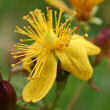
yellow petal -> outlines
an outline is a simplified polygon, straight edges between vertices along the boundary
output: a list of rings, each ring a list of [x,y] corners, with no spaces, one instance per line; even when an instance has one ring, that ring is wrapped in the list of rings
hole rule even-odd
[[[57,62],[54,55],[52,54],[54,53],[50,53],[50,55],[48,57],[43,69],[41,73],[41,76],[37,78],[39,79],[34,80],[31,80],[24,89],[22,95],[23,95],[23,99],[27,102],[33,101],[31,102],[36,102],[42,99],[48,92],[51,88],[53,84],[56,77],[57,63]]]
[[[56,50],[56,54],[60,60],[61,61],[61,65],[64,70],[69,72],[81,80],[89,80],[87,79],[91,78],[93,71],[88,59],[87,53],[84,47],[80,46],[81,45],[77,45],[73,44],[75,45],[71,45],[68,47],[66,47],[61,50]]]
[[[71,45],[77,44],[82,46],[85,47],[85,48],[87,52],[87,54],[91,56],[91,55],[95,55],[99,54],[101,50],[100,49],[99,47],[86,40],[87,39],[80,37],[82,36],[77,35],[73,35],[73,40],[71,40]]]
[[[69,14],[73,14],[73,11],[68,7],[64,1],[65,0],[46,0],[46,2],[55,7],[59,9],[62,9]]]

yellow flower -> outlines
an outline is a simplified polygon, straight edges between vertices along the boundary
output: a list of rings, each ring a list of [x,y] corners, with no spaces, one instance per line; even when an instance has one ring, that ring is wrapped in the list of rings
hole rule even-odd
[[[77,13],[76,17],[77,17],[78,20],[87,21],[91,16],[92,11],[93,7],[99,4],[105,0],[69,0],[69,1],[75,9]],[[65,4],[64,0],[46,0],[46,2],[47,2],[55,7],[59,9],[61,8],[65,9],[63,10],[69,14],[72,14],[74,12]]]
[[[67,19],[65,23],[60,25],[61,15],[62,15],[62,11],[60,11],[58,20],[57,17],[57,13],[58,12],[54,11],[55,21],[55,28],[53,25],[53,16],[51,8],[47,8],[47,19],[41,11],[41,10],[36,9],[35,11],[31,11],[29,15],[23,17],[24,20],[28,21],[28,23],[32,26],[25,27],[22,29],[17,26],[15,31],[21,34],[25,35],[29,37],[29,39],[20,39],[20,42],[28,41],[32,41],[32,44],[28,45],[23,43],[16,43],[18,44],[14,46],[20,51],[12,54],[16,54],[21,52],[25,53],[23,54],[24,58],[19,62],[17,64],[21,63],[22,63],[24,68],[28,70],[30,74],[28,78],[29,82],[23,91],[23,99],[27,102],[36,102],[42,99],[48,92],[51,88],[56,78],[57,70],[57,64],[58,60],[60,60],[62,69],[69,72],[81,80],[88,80],[92,75],[93,71],[88,59],[88,55],[94,55],[99,54],[100,50],[100,49],[91,43],[87,41],[83,38],[85,36],[80,36],[73,33],[75,29],[76,28],[72,29],[69,28],[71,23],[71,18]],[[21,56],[18,56],[14,55],[14,58],[22,57]],[[12,63],[13,68],[16,64],[13,64]],[[87,36],[87,35],[88,34],[84,35]]]

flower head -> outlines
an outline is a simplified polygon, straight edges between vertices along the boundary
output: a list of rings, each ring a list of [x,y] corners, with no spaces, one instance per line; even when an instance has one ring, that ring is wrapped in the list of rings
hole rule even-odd
[[[25,35],[29,37],[29,39],[24,39],[20,40],[22,43],[18,43],[14,46],[19,50],[26,54],[23,54],[24,58],[19,62],[15,64],[11,64],[13,68],[16,64],[22,63],[24,67],[25,68],[30,71],[30,74],[28,78],[29,82],[29,84],[24,88],[23,93],[23,99],[28,102],[30,101],[35,102],[36,102],[42,99],[48,92],[52,86],[56,78],[57,72],[57,62],[60,61],[62,69],[69,72],[81,80],[88,80],[92,75],[93,71],[88,59],[88,55],[94,55],[99,54],[100,50],[100,49],[91,43],[85,40],[83,37],[87,37],[87,33],[83,36],[81,36],[74,34],[74,30],[77,28],[71,29],[70,28],[71,22],[71,18],[67,19],[63,24],[60,23],[62,14],[62,10],[60,11],[58,19],[57,18],[57,11],[54,11],[55,22],[55,26],[52,24],[54,23],[53,18],[53,14],[52,9],[48,7],[47,10],[47,19],[44,14],[44,13],[40,12],[42,11],[37,9],[35,11],[31,11],[29,15],[23,17],[24,20],[28,21],[28,23],[32,26],[25,27],[22,29],[17,26],[15,31],[21,34]],[[16,58],[21,57],[21,55],[19,56],[14,55],[20,53],[19,51],[15,53],[11,53],[15,56],[13,57]],[[28,45],[23,43],[23,42],[27,41],[32,41],[32,44]],[[29,67],[31,67],[31,70],[29,70]]]

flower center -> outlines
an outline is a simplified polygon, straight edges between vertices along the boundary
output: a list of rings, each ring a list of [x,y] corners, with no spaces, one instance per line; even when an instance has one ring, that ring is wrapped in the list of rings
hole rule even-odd
[[[45,32],[44,35],[44,39],[43,43],[44,47],[45,47],[50,50],[51,50],[55,49],[56,43],[58,39],[54,32],[51,30],[49,30]]]

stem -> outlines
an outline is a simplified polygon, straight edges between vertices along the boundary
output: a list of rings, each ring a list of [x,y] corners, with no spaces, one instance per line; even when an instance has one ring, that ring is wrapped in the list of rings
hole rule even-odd
[[[92,78],[88,80],[89,85],[93,90],[98,91],[100,89],[93,84],[93,79]]]
[[[39,110],[49,110],[50,105],[46,99],[45,97],[42,101],[43,101],[44,105],[44,107],[43,107],[39,105]]]
[[[76,30],[76,35],[78,33],[80,25],[80,20],[78,20]]]
[[[82,91],[85,84],[85,82],[81,83],[81,84],[78,88],[78,89],[75,93],[74,95],[73,93],[73,96],[68,106],[67,105],[67,110],[73,110],[74,107],[80,95],[81,91]]]
[[[9,75],[8,79],[9,83],[11,79],[13,74],[12,75],[12,71]]]
[[[29,103],[30,102],[25,102],[27,103],[24,103],[22,107],[21,106],[20,110],[24,110],[24,109]]]
[[[56,83],[57,81],[56,89],[55,94],[56,92],[56,96],[54,100],[50,109],[48,110],[54,110],[54,108],[55,108],[60,97],[62,93],[66,86],[68,77],[68,73],[62,72],[61,71],[59,76],[57,76]],[[58,79],[58,77],[59,77],[59,78]]]
[[[53,102],[50,110],[54,110],[54,109],[56,106],[61,94],[60,94],[56,95],[56,96]]]
[[[49,110],[54,110],[61,95],[66,86],[67,80],[63,81],[59,82],[61,81],[57,81],[56,90],[55,94],[56,92],[56,96]],[[67,78],[67,77],[66,76],[66,78]]]
[[[17,97],[16,101],[22,100],[22,96],[18,96],[20,97]]]
[[[82,30],[83,34],[86,34],[86,26],[85,28],[86,24],[84,23],[82,23],[81,26],[82,26]]]
[[[14,70],[16,71],[11,71],[11,72],[8,78],[8,81],[10,81],[13,75],[18,73],[21,72],[26,72],[26,70],[21,68],[22,69]]]

